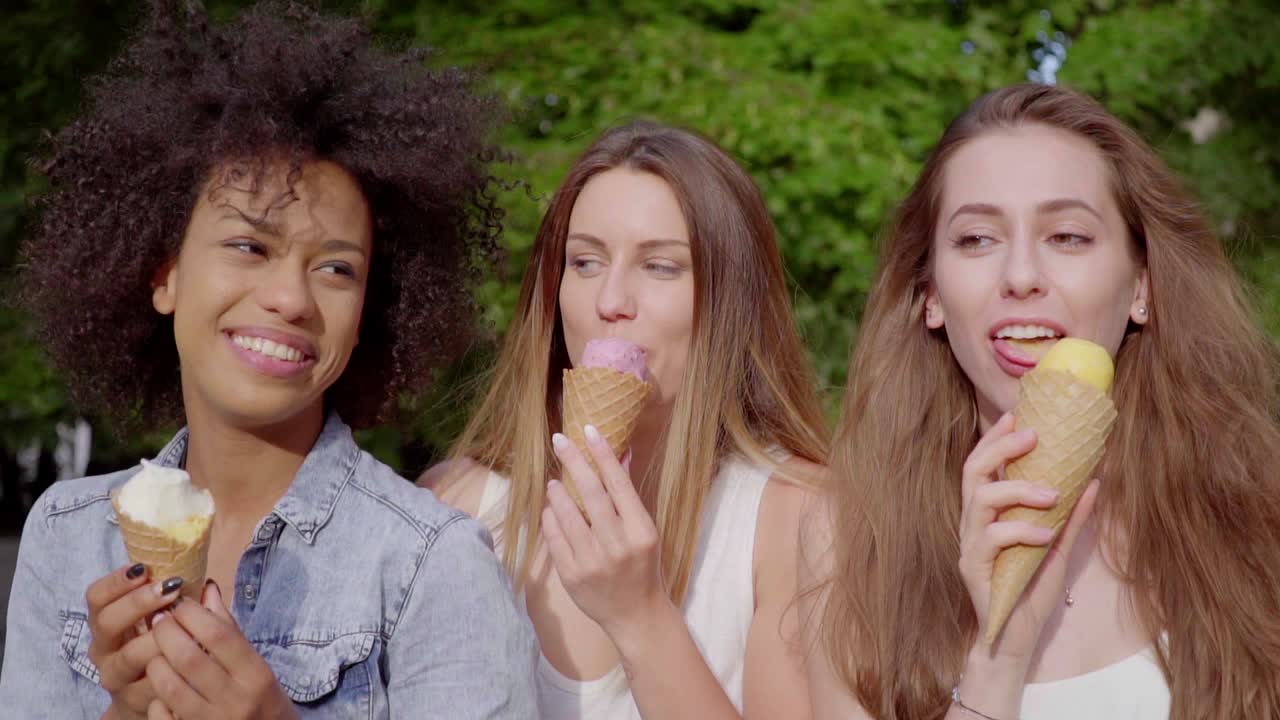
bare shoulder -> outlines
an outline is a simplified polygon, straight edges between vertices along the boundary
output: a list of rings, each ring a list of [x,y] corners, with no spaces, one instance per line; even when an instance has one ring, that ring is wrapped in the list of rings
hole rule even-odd
[[[474,517],[478,514],[480,505],[488,475],[487,468],[467,458],[437,463],[426,470],[417,480],[417,485],[429,490],[443,502]]]
[[[828,511],[824,489],[827,484],[827,467],[799,458],[791,458],[779,466],[771,475],[764,491],[759,514],[757,532],[758,536],[762,534],[773,543],[782,541],[794,548],[797,533],[812,520],[825,519]]]
[[[809,461],[791,458],[778,467],[770,477],[765,487],[758,512],[755,545],[755,566],[757,598],[763,600],[776,593],[789,598],[795,589],[797,550],[801,541],[802,528],[807,524],[807,518],[824,506],[822,490],[827,468]]]

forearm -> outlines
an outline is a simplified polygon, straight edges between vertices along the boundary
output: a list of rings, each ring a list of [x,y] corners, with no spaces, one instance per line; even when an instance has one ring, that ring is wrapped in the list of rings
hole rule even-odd
[[[668,603],[655,611],[652,621],[635,624],[634,632],[618,632],[613,638],[618,648],[633,697],[643,718],[647,720],[716,720],[741,718],[703,658],[678,610]]]

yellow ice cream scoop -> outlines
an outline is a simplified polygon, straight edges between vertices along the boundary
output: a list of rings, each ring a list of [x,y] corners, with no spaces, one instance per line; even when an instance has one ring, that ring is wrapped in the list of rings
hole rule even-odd
[[[205,533],[211,523],[212,515],[196,515],[162,528],[163,533],[176,542],[185,545],[197,542]]]
[[[1114,365],[1108,352],[1100,346],[1087,340],[1068,337],[1057,341],[1045,354],[1036,365],[1036,369],[1066,371],[1104,392],[1108,392],[1114,377]]]

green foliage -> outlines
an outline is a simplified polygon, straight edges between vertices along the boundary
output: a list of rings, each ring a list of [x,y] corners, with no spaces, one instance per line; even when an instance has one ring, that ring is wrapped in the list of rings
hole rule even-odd
[[[891,0],[786,3],[779,0],[494,0],[486,3],[371,0],[362,6],[375,16],[380,31],[397,41],[425,41],[445,50],[441,60],[479,66],[512,110],[512,122],[502,139],[519,157],[503,174],[526,181],[532,190],[506,193],[508,261],[478,289],[496,334],[506,327],[541,211],[569,164],[599,131],[630,118],[647,116],[692,127],[718,141],[750,170],[766,195],[794,287],[796,312],[830,398],[837,398],[875,261],[875,239],[885,216],[905,191],[947,121],[983,91],[1026,78],[1034,48],[1060,31],[1073,40],[1058,81],[1091,92],[1143,133],[1199,194],[1256,295],[1262,318],[1273,335],[1280,336],[1280,116],[1280,12],[1264,4],[1218,0],[1013,0],[997,3]],[[109,2],[107,24],[81,7],[41,0],[0,29],[11,86],[4,89],[10,110],[0,121],[0,262],[13,262],[23,192],[32,187],[17,159],[33,150],[37,127],[57,126],[75,106],[79,77],[103,63],[134,3]],[[375,438],[382,457],[408,463],[396,447],[417,447],[420,456],[439,449],[457,432],[490,348],[478,348],[469,361],[442,375],[405,434],[384,430]],[[37,433],[67,409],[55,382],[31,350],[4,350],[0,414]],[[1198,145],[1183,125],[1204,108],[1219,110],[1230,122],[1224,131]],[[0,345],[23,347],[15,317],[0,325]],[[9,443],[22,431],[4,427],[0,442]]]
[[[1147,3],[1095,0],[988,4],[865,0],[831,3],[791,3],[762,0],[604,4],[510,0],[471,6],[380,2],[383,29],[447,48],[449,56],[487,69],[495,89],[511,102],[517,118],[505,140],[522,155],[515,172],[546,198],[576,155],[599,131],[632,117],[650,116],[696,128],[716,140],[749,168],[767,196],[795,292],[796,312],[830,398],[837,396],[875,260],[875,239],[884,218],[905,191],[947,121],[983,91],[1025,79],[1039,35],[1061,32],[1075,39],[1058,80],[1093,93],[1145,134],[1200,194],[1246,275],[1258,288],[1259,306],[1271,332],[1280,336],[1280,284],[1277,280],[1278,184],[1276,75],[1280,73],[1280,12],[1224,1]],[[543,204],[515,197],[507,240],[511,253],[502,284],[487,287],[484,297],[500,327],[507,318]],[[1231,129],[1198,146],[1181,126],[1207,105],[1231,117]]]

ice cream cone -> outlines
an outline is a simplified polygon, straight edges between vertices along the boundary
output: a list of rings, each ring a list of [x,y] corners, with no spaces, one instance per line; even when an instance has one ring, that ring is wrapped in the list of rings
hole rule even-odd
[[[649,394],[650,385],[632,374],[605,367],[580,367],[564,370],[562,394],[562,431],[584,453],[594,469],[598,470],[588,451],[583,432],[583,425],[592,424],[606,440],[616,456],[621,457],[627,450],[630,437]],[[570,479],[565,477],[565,485],[576,503],[582,507],[580,495]]]
[[[132,562],[144,564],[148,568],[150,578],[157,581],[176,576],[183,578],[182,594],[198,600],[202,591],[206,573],[208,546],[211,524],[206,525],[202,534],[193,542],[183,544],[160,529],[136,521],[123,511],[113,494],[112,501],[127,552]]]
[[[1037,436],[1037,445],[1032,451],[1006,467],[1006,479],[1024,481],[1058,490],[1059,498],[1055,506],[1046,510],[1017,506],[999,513],[999,521],[1022,520],[1060,531],[1091,479],[1117,415],[1114,405],[1105,392],[1066,371],[1041,369],[1031,371],[1021,379],[1019,399],[1014,412],[1017,429],[1034,429]],[[995,641],[1021,595],[1043,561],[1049,546],[1016,545],[1004,549],[997,555],[994,565],[985,639],[989,644]]]

